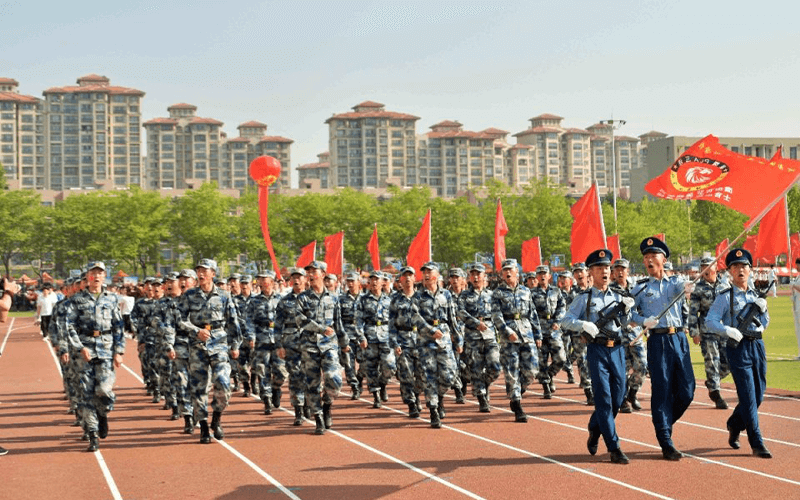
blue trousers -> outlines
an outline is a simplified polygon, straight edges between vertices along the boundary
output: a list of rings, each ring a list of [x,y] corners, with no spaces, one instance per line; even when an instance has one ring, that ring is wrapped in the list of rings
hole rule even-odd
[[[589,430],[593,432],[600,432],[609,451],[619,450],[619,440],[615,428],[614,420],[627,393],[626,376],[625,348],[621,345],[610,348],[590,342],[587,347],[587,361],[591,376],[595,405],[595,409],[589,420]]]
[[[674,446],[672,442],[672,426],[681,417],[692,401],[696,385],[690,357],[688,341],[683,333],[671,334],[654,334],[649,336],[647,344],[647,357],[651,378],[652,389],[651,404],[652,419],[657,439],[662,448],[669,446]]]
[[[735,383],[739,401],[728,421],[730,428],[735,431],[746,431],[750,446],[756,448],[764,446],[759,426],[757,410],[763,400],[766,384],[766,360],[764,344],[762,340],[745,340],[741,341],[737,347],[726,347],[731,373]]]

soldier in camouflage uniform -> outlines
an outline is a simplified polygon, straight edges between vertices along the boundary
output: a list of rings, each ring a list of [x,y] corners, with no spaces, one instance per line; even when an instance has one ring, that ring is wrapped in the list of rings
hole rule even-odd
[[[180,416],[177,399],[177,392],[173,381],[174,361],[169,354],[172,348],[169,342],[170,336],[174,336],[175,325],[179,322],[180,315],[175,301],[180,294],[180,289],[178,285],[178,273],[170,273],[166,278],[164,286],[165,290],[164,296],[156,299],[153,317],[153,326],[156,332],[157,367],[159,371],[160,391],[164,396],[165,400],[164,409],[171,409],[170,420],[178,420]]]
[[[591,286],[589,282],[590,279],[584,262],[574,263],[571,269],[572,273],[573,281],[573,287],[577,293],[580,293],[587,290]]]
[[[253,352],[252,369],[260,383],[258,393],[264,405],[264,414],[269,416],[272,412],[273,382],[280,382],[275,389],[279,390],[287,375],[279,371],[281,367],[285,371],[285,364],[278,366],[280,359],[277,355],[275,336],[274,332],[277,306],[281,296],[275,291],[275,272],[266,269],[257,275],[257,280],[261,293],[252,295],[247,305],[247,321],[248,337],[255,337],[255,348]],[[273,379],[273,374],[277,372],[278,376]]]
[[[345,276],[345,291],[339,295],[342,324],[348,339],[350,350],[342,355],[342,363],[344,367],[346,379],[351,389],[351,400],[357,400],[361,394],[363,377],[360,372],[363,362],[363,354],[357,340],[355,312],[355,305],[361,293],[361,284],[359,274],[352,272]]]
[[[306,274],[305,269],[291,268],[290,281],[291,290],[279,300],[276,311],[275,333],[279,359],[284,360],[288,376],[288,386],[290,394],[290,401],[295,411],[294,426],[301,426],[304,414],[303,409],[306,404],[306,385],[305,378],[301,365],[301,332],[298,327],[300,316],[297,306],[297,298],[305,290]],[[273,406],[277,408],[275,397],[274,385],[273,388]]]
[[[469,280],[470,284],[459,296],[459,316],[465,327],[465,344],[464,357],[467,361],[473,386],[473,395],[479,400],[479,411],[485,413],[490,411],[488,401],[489,387],[498,377],[501,370],[499,348],[497,341],[495,329],[491,319],[492,309],[492,292],[486,288],[485,266],[479,262],[470,266]]]
[[[577,290],[572,287],[572,274],[568,271],[561,271],[557,276],[556,285],[561,291],[564,302],[567,309],[577,294]],[[562,370],[567,374],[568,378],[567,383],[571,385],[575,383],[572,367],[574,347],[572,341],[572,334],[568,331],[563,331],[562,338],[566,355],[566,361]]]
[[[65,297],[54,306],[50,327],[50,341],[58,355],[62,370],[64,390],[69,402],[69,414],[76,414],[76,419],[73,426],[81,426],[81,414],[77,410],[79,402],[79,375],[76,369],[75,358],[80,355],[80,351],[71,348],[66,331],[66,319],[71,297],[80,290],[80,281],[69,277],[66,281]]]
[[[506,259],[502,264],[502,272],[503,282],[492,293],[492,321],[495,327],[500,345],[500,362],[503,368],[507,396],[510,401],[510,408],[515,413],[515,422],[527,422],[528,418],[521,406],[521,399],[528,386],[534,379],[538,370],[538,359],[537,348],[541,346],[542,338],[539,319],[529,289],[519,284],[518,265],[516,259]]]
[[[183,318],[188,316],[190,303],[176,299],[175,304],[178,316],[174,317],[170,315],[165,316],[165,320],[174,322],[174,325],[165,324],[166,335],[165,340],[168,345],[168,356],[173,362],[173,369],[172,384],[176,392],[176,398],[180,415],[184,417],[184,433],[192,435],[194,428],[192,395],[189,388],[190,374],[190,332],[182,324]],[[196,286],[197,275],[193,269],[183,269],[179,275],[179,287],[180,295],[184,294]]]
[[[400,391],[403,402],[408,405],[410,418],[417,418],[420,414],[420,394],[423,390],[422,372],[419,360],[417,344],[417,329],[413,322],[416,311],[412,301],[414,293],[415,271],[413,267],[407,266],[401,269],[399,276],[400,289],[391,296],[389,311],[389,327],[390,343],[394,346],[397,363],[397,377],[400,384]]]
[[[202,259],[196,266],[195,271],[198,277],[198,286],[183,294],[179,299],[181,312],[187,312],[181,319],[181,326],[189,333],[190,349],[190,391],[192,396],[195,421],[200,422],[201,434],[200,442],[204,444],[210,443],[209,425],[207,421],[208,411],[208,387],[211,382],[214,397],[212,403],[213,413],[211,425],[215,438],[219,440],[224,439],[224,432],[221,426],[221,416],[229,401],[231,392],[230,376],[231,372],[230,358],[237,359],[242,339],[236,307],[230,294],[217,288],[213,281],[217,271],[216,262],[210,259]]]
[[[228,279],[228,286],[235,303],[239,320],[240,329],[243,334],[243,341],[238,358],[232,364],[232,369],[235,373],[235,380],[241,381],[243,390],[242,397],[249,397],[251,392],[258,394],[257,388],[253,383],[253,376],[251,372],[251,352],[254,347],[255,341],[254,332],[247,330],[247,305],[250,295],[252,277],[245,277],[238,273],[233,273]]]
[[[647,373],[647,349],[644,340],[640,336],[642,329],[638,326],[623,325],[623,345],[625,349],[626,373],[629,373],[627,380],[628,393],[620,408],[620,413],[629,413],[641,410],[642,406],[638,400],[637,394],[642,385]],[[632,286],[632,282],[628,275],[629,269],[629,261],[625,259],[617,259],[612,266],[612,282],[609,288],[619,293],[630,293]]]
[[[79,408],[84,429],[88,433],[90,444],[86,451],[97,451],[99,447],[98,438],[103,439],[108,435],[108,414],[112,411],[115,400],[115,395],[112,390],[116,379],[114,368],[122,364],[125,347],[124,327],[117,296],[103,290],[106,274],[104,262],[89,263],[87,274],[87,289],[75,294],[70,301],[65,322],[67,335],[72,349],[80,352],[78,367],[80,374],[80,390],[81,394]]]
[[[554,377],[562,369],[566,362],[566,354],[562,338],[562,333],[559,324],[566,311],[565,303],[560,289],[551,285],[551,277],[549,267],[543,265],[536,268],[537,288],[532,291],[532,299],[538,315],[543,338],[541,347],[539,351],[539,371],[538,378],[543,388],[543,399],[551,399],[555,388]],[[549,356],[551,363],[547,365]]]
[[[470,374],[468,361],[466,357],[466,352],[463,352],[456,356],[458,364],[458,370],[453,385],[456,404],[465,404],[466,387],[470,381]],[[460,293],[466,289],[467,283],[467,275],[463,269],[459,268],[451,268],[448,273],[448,278],[449,284],[448,289],[457,302]],[[458,318],[460,328],[463,332],[464,326],[462,320]]]
[[[419,360],[424,376],[424,388],[427,405],[430,411],[432,428],[441,428],[441,420],[445,415],[443,399],[445,394],[454,383],[458,366],[453,351],[453,343],[459,355],[463,350],[463,336],[457,318],[457,303],[450,293],[439,286],[439,266],[434,262],[429,262],[422,265],[423,285],[413,296],[412,303],[417,310],[412,322],[417,327]]]
[[[717,409],[727,409],[728,405],[720,393],[720,380],[724,378],[730,374],[726,348],[726,340],[708,330],[705,326],[706,316],[717,295],[729,287],[723,286],[717,279],[716,261],[711,257],[700,260],[703,270],[702,277],[697,283],[695,290],[691,293],[689,302],[690,310],[688,317],[688,323],[690,334],[695,344],[700,344],[704,360],[706,375],[705,384],[709,392],[709,397],[714,402]]]
[[[315,434],[321,435],[332,426],[331,407],[342,385],[341,370],[338,353],[340,348],[343,352],[349,351],[348,340],[342,328],[338,298],[324,287],[324,279],[327,266],[324,262],[313,261],[304,268],[309,279],[310,288],[298,296],[296,309],[299,316],[298,326],[301,332],[301,348],[302,370],[304,374],[309,403],[316,422]]]
[[[153,286],[154,277],[146,277],[143,290],[145,295],[136,301],[131,313],[132,332],[137,341],[137,348],[140,361],[142,374],[148,396],[153,394],[153,403],[160,402],[160,392],[158,388],[158,373],[155,366],[155,357],[156,353],[155,344],[156,335],[150,323],[155,305]]]
[[[394,353],[394,346],[390,345],[389,330],[389,311],[390,301],[389,296],[383,293],[383,277],[381,271],[373,271],[370,275],[367,292],[361,295],[356,302],[355,310],[356,332],[357,340],[364,349],[364,362],[368,389],[373,395],[373,408],[381,408],[381,402],[388,401],[386,385],[393,376],[396,370],[396,361]]]

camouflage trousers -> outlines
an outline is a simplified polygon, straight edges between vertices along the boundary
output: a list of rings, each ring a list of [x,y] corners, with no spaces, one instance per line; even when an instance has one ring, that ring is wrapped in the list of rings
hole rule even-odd
[[[93,359],[87,362],[79,355],[76,367],[79,373],[79,398],[78,411],[81,417],[84,430],[88,432],[96,432],[98,428],[98,417],[106,416],[112,411],[115,400],[115,395],[113,391],[116,376],[111,359]]]
[[[647,356],[647,351],[646,342],[641,341],[636,345],[629,345],[625,346],[626,369],[629,374],[627,380],[627,386],[629,390],[635,392],[640,389],[646,376],[648,371]]]
[[[207,420],[208,414],[208,390],[210,382],[213,395],[212,407],[214,411],[222,412],[227,406],[231,395],[231,386],[230,382],[231,368],[228,352],[222,352],[210,354],[204,349],[192,348],[190,352],[189,365],[190,380],[189,384],[193,407],[195,421]]]
[[[250,348],[247,340],[244,341],[239,350],[239,355],[236,360],[232,360],[238,375],[238,379],[241,381],[250,381],[250,370],[253,363],[254,349]]]
[[[285,356],[284,360],[286,369],[288,374],[288,386],[290,394],[290,400],[293,407],[304,406],[306,399],[306,381],[302,364],[302,355],[300,350],[293,347],[285,347]]]
[[[287,377],[286,366],[284,360],[280,359],[276,352],[276,348],[275,344],[259,344],[252,352],[252,371],[259,379],[259,387],[261,400],[264,401],[272,397],[272,391],[280,388]]]
[[[439,401],[440,395],[444,395],[453,385],[456,376],[457,364],[452,348],[452,343],[447,339],[441,339],[445,341],[440,344],[432,341],[422,341],[418,349],[418,354],[423,380],[423,385],[428,408],[437,408]]]
[[[538,379],[541,383],[549,383],[558,372],[562,369],[566,362],[566,354],[563,342],[560,334],[554,337],[546,336],[542,341],[542,345],[538,353],[539,368]],[[551,361],[548,366],[548,359]]]
[[[362,367],[364,363],[364,353],[360,346],[355,338],[347,340],[350,350],[341,354],[341,359],[345,372],[346,380],[349,385],[358,385],[360,384],[358,376],[364,377],[363,369]]]
[[[139,354],[143,379],[147,387],[155,388],[159,388],[159,374],[157,364],[157,349],[155,344],[145,343],[144,348]]]
[[[174,361],[169,359],[166,352],[160,351],[157,358],[157,366],[159,374],[159,389],[162,395],[163,395],[168,406],[172,407],[177,406],[177,400],[176,389],[172,381],[172,374],[174,370]]]
[[[71,351],[69,355],[69,361],[64,365],[63,380],[67,395],[69,399],[71,409],[77,410],[80,400],[80,375],[79,366],[82,359],[79,351]],[[76,414],[80,414],[76,410]]]
[[[190,375],[189,364],[189,359],[177,357],[173,360],[172,385],[175,391],[177,404],[181,415],[185,416],[189,416],[193,415],[193,407],[191,394],[189,388]]]
[[[400,385],[400,391],[403,402],[407,404],[415,402],[417,395],[422,393],[424,389],[423,376],[416,346],[415,347],[402,348],[402,352],[396,359],[397,370],[396,375]]]
[[[342,386],[341,367],[338,356],[338,349],[332,349],[320,351],[316,345],[306,345],[302,351],[302,369],[307,389],[307,398],[313,413],[322,414],[322,405],[332,403]]]
[[[501,369],[499,344],[494,340],[482,339],[467,339],[465,343],[464,351],[461,358],[466,361],[469,377],[472,382],[472,393],[475,397],[487,394],[490,386],[499,376]]]
[[[583,389],[591,389],[591,377],[587,360],[587,345],[579,333],[569,335],[569,341],[568,360],[565,364],[564,369],[567,373],[572,373],[572,364],[577,363],[580,381],[579,386]]]
[[[538,357],[535,344],[531,343],[505,343],[500,346],[500,363],[503,368],[507,397],[512,401],[521,399],[522,393],[535,378],[538,370]]]
[[[389,347],[388,343],[378,343],[368,343],[364,353],[364,362],[367,378],[367,385],[369,392],[378,392],[381,386],[387,384],[391,379],[396,371],[396,360],[394,350]]]
[[[731,373],[727,355],[726,347],[727,343],[714,333],[701,333],[701,340],[700,345],[704,360],[706,376],[705,384],[709,391],[718,391],[720,388],[720,381]]]

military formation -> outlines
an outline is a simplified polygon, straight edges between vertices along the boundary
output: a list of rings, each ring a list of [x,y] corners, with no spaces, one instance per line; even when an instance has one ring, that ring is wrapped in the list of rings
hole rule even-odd
[[[647,277],[634,282],[629,275],[630,263],[601,248],[570,270],[552,276],[548,265],[523,275],[515,259],[504,260],[497,281],[491,283],[482,262],[448,270],[448,287],[437,263],[428,261],[418,270],[405,266],[393,277],[376,269],[363,284],[360,274],[345,273],[340,292],[336,275],[328,274],[325,262],[313,261],[303,268],[290,268],[287,282],[268,269],[253,276],[234,274],[222,281],[215,260],[202,258],[195,267],[161,278],[147,278],[136,301],[105,287],[106,273],[103,262],[90,263],[81,279],[68,279],[65,297],[54,306],[46,332],[61,361],[66,397],[92,452],[109,433],[109,413],[113,410],[115,373],[126,351],[126,331],[136,343],[146,394],[175,420],[183,419],[183,433],[194,434],[199,426],[200,444],[224,439],[223,414],[235,392],[261,399],[266,417],[282,406],[285,385],[296,426],[313,419],[315,433],[322,435],[334,425],[334,402],[347,386],[354,401],[367,392],[375,409],[388,401],[387,385],[396,378],[409,418],[418,418],[426,407],[431,428],[440,429],[446,416],[445,395],[452,390],[458,405],[471,393],[481,413],[491,413],[490,388],[503,375],[506,397],[515,422],[528,422],[522,399],[532,384],[540,384],[544,400],[554,397],[556,375],[564,369],[569,384],[575,384],[574,366],[591,412],[587,450],[594,456],[602,436],[613,463],[630,462],[620,447],[614,421],[616,414],[642,410],[637,394],[646,376],[651,379],[653,427],[664,458],[673,461],[683,458],[673,441],[673,426],[693,400],[695,387],[686,334],[703,347],[709,397],[720,410],[728,407],[720,393],[720,379],[732,373],[740,401],[727,423],[730,447],[739,448],[739,434],[746,431],[754,455],[770,458],[759,431],[757,409],[764,396],[766,366],[762,334],[769,321],[765,299],[749,285],[752,258],[744,249],[734,249],[725,259],[733,283],[721,283],[714,258],[702,261],[703,273],[694,283],[668,270],[669,247],[656,237],[645,239],[640,246]]]

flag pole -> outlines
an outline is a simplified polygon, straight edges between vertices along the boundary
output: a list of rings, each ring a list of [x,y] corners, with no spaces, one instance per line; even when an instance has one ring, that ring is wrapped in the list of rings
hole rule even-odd
[[[428,237],[429,247],[429,257],[431,261],[433,261],[432,244],[432,223],[431,210],[429,207],[428,215],[428,219],[430,220]]]
[[[792,253],[791,236],[789,225],[788,204],[788,198],[787,196],[785,204],[786,230],[787,232],[787,248],[786,267],[789,272],[790,284],[792,280],[793,264],[794,264],[791,260]],[[776,258],[776,267],[777,265],[777,256]],[[777,292],[777,285],[776,287],[776,294]]]

